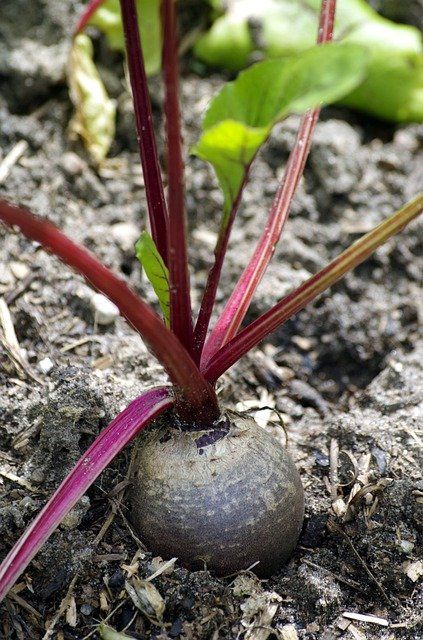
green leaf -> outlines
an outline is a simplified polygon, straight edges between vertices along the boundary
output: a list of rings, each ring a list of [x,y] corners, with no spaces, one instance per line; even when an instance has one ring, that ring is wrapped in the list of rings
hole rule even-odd
[[[68,76],[71,99],[75,108],[75,113],[70,125],[71,130],[82,137],[88,151],[96,163],[100,163],[106,156],[114,139],[115,129],[115,115],[116,109],[114,101],[110,100],[93,61],[93,47],[90,38],[84,34],[79,34],[74,39],[69,62]]]
[[[156,294],[167,326],[170,324],[170,299],[169,272],[161,257],[153,240],[145,230],[141,235],[135,246],[136,256],[143,268]]]
[[[423,121],[423,46],[421,34],[415,27],[397,24],[379,16],[365,0],[343,0],[338,2],[335,25],[335,40],[365,45],[368,50],[368,73],[363,83],[342,99],[342,103],[382,118],[395,121]],[[195,54],[209,65],[236,71],[242,69],[256,56],[279,57],[296,54],[312,46],[315,41],[321,0],[217,0],[222,15],[218,16],[208,33],[201,37],[195,47]],[[216,0],[211,1],[216,9]]]
[[[227,216],[238,194],[250,162],[261,145],[266,139],[275,123],[281,120],[291,113],[302,113],[310,108],[337,100],[357,86],[364,76],[367,53],[362,46],[350,44],[329,44],[312,48],[295,57],[261,62],[240,73],[236,80],[226,85],[211,102],[203,121],[203,132],[199,141],[193,150],[195,154],[213,165],[224,194],[224,215]]]
[[[223,120],[205,131],[192,151],[200,158],[211,163],[214,168],[224,195],[224,218],[222,223],[224,227],[232,206],[236,198],[248,167],[256,152],[268,135],[268,127],[253,128],[232,120]]]
[[[160,0],[137,0],[138,23],[142,42],[144,61],[147,75],[153,75],[159,72],[161,65],[161,52],[162,44],[160,18]],[[111,48],[120,51],[124,51],[124,38],[121,20],[120,7],[119,0],[106,0],[97,10],[90,19],[89,24],[94,26],[104,33]]]

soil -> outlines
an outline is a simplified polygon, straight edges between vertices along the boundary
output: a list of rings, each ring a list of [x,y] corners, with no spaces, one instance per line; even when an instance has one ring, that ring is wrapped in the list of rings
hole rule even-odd
[[[423,497],[421,451],[423,342],[419,330],[423,313],[421,295],[422,223],[417,221],[223,376],[218,391],[227,408],[250,409],[264,428],[287,440],[306,489],[306,519],[300,543],[288,565],[268,581],[260,581],[249,571],[220,580],[207,571],[189,572],[175,562],[164,568],[146,592],[144,580],[164,565],[144,548],[131,530],[124,498],[131,446],[112,463],[41,550],[0,610],[1,639],[78,639],[99,637],[96,624],[101,620],[135,638],[200,640],[253,639],[420,638],[423,598],[419,584]],[[0,553],[3,557],[99,431],[131,400],[148,387],[166,381],[161,368],[121,317],[103,327],[93,311],[92,290],[75,274],[30,242],[0,227],[0,293],[9,308],[20,349],[19,362],[0,344]],[[0,14],[0,125],[1,159],[19,143],[22,151],[0,188],[1,194],[45,216],[98,255],[151,302],[155,299],[134,257],[132,247],[147,217],[129,98],[122,79],[121,58],[111,59],[101,41],[95,42],[100,66],[104,66],[109,92],[118,100],[118,130],[110,160],[99,170],[94,169],[81,146],[69,140],[68,125],[72,112],[64,80],[69,37],[80,3],[33,0],[30,12],[24,2],[3,1]],[[284,236],[250,310],[252,319],[421,189],[423,126],[395,126],[333,107],[324,111]],[[298,120],[294,117],[277,129],[258,160],[234,230],[218,300],[222,305],[253,249],[294,138]],[[211,170],[197,159],[188,160],[187,195],[194,304],[199,300],[212,253],[222,199]],[[188,57],[182,81],[186,146],[197,138],[201,113],[224,77],[194,74],[200,66]],[[136,608],[124,581],[143,590],[145,603]],[[379,622],[361,622],[344,616],[344,612],[379,615]],[[156,81],[151,84],[156,108],[161,99]],[[416,4],[405,18],[412,23]]]

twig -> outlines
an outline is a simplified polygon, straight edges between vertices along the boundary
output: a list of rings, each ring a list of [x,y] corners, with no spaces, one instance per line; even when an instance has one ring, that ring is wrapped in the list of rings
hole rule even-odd
[[[358,590],[362,592],[363,590],[360,584],[352,580],[341,577],[340,575],[307,559],[303,558],[302,561],[305,564],[322,571],[330,575],[336,580],[341,583],[351,588]]]
[[[65,353],[85,344],[89,342],[101,342],[100,338],[96,336],[85,336],[62,347],[60,350],[61,353]]]
[[[173,557],[175,558],[172,558],[166,562],[158,569],[146,579],[146,583],[147,582],[151,581],[163,573],[168,569],[174,565],[177,560],[177,557]]]
[[[12,168],[23,154],[24,154],[28,147],[28,143],[24,140],[21,140],[15,144],[9,152],[4,158],[0,164],[0,185],[2,184],[10,172]]]
[[[387,627],[389,626],[389,622],[385,619],[380,617],[369,614],[363,614],[352,612],[343,612],[343,617],[353,620],[375,624],[382,626]]]
[[[11,315],[7,304],[4,298],[0,298],[0,326],[3,333],[3,337],[0,336],[0,340],[9,356],[16,368],[38,383],[42,385],[43,381],[32,372],[31,368],[22,355],[15,331]]]
[[[330,531],[335,532],[341,535],[346,541],[356,557],[370,578],[376,585],[378,589],[387,603],[391,604],[390,600],[386,592],[381,584],[374,575],[369,568],[358,552],[355,548],[352,542],[349,537],[343,529],[332,520],[329,520],[327,526]]]
[[[339,483],[338,472],[339,450],[339,446],[337,440],[333,437],[330,442],[330,465],[329,476],[331,491],[331,498],[332,502],[336,501],[338,496],[338,489]]]
[[[0,468],[0,476],[1,476],[23,487],[31,492],[36,492],[40,493],[40,489],[34,486],[29,482],[23,478],[21,478],[14,473],[5,469]]]
[[[39,620],[43,619],[42,615],[33,607],[28,603],[19,595],[12,590],[9,592],[8,597],[12,600],[18,605],[27,611]]]

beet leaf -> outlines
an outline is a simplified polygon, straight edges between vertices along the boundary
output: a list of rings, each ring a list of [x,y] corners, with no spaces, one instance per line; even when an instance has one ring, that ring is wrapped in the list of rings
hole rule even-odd
[[[364,48],[357,45],[331,43],[312,48],[292,58],[259,62],[240,74],[236,80],[225,85],[210,104],[203,121],[203,134],[193,150],[196,155],[212,164],[215,170],[224,194],[224,215],[227,216],[237,195],[247,167],[258,149],[267,138],[272,127],[292,113],[302,113],[311,108],[337,100],[359,84],[364,76],[367,56]]]
[[[77,34],[88,25],[95,27],[104,34],[111,49],[124,52],[125,46],[119,0],[91,0],[83,14],[76,29]],[[161,59],[160,0],[136,0],[136,5],[139,18],[138,25],[141,35],[147,75],[152,75],[158,73],[160,69]]]
[[[344,104],[381,118],[396,121],[423,121],[423,45],[420,30],[414,26],[398,24],[379,15],[368,0],[343,0],[338,3],[335,36],[337,41],[356,43],[365,46],[368,52],[368,72],[362,84],[341,99]],[[222,0],[210,0],[210,4],[216,5],[225,13],[216,19],[209,32],[200,38],[195,47],[195,51],[199,58],[212,66],[237,71],[247,66],[253,57],[277,58],[297,54],[313,45],[315,36],[315,25],[321,4],[320,0],[267,0],[263,2],[247,0],[226,1]],[[251,24],[260,25],[260,38],[255,38]]]
[[[320,106],[302,116],[294,146],[289,157],[283,178],[277,192],[265,227],[255,252],[236,286],[206,344],[204,344],[216,294],[220,276],[232,226],[242,194],[243,189],[248,179],[249,167],[246,167],[244,178],[225,225],[224,215],[215,251],[215,261],[209,273],[195,331],[196,350],[201,353],[200,361],[203,365],[214,352],[236,333],[249,306],[253,294],[261,279],[273,253],[274,247],[278,241],[288,216],[291,202],[294,195],[308,156],[313,132],[320,113]],[[317,45],[332,41],[336,0],[322,0],[317,35]]]
[[[157,249],[157,248],[148,232],[144,231],[141,235],[135,246],[136,256],[143,268],[147,277],[153,288],[157,296],[164,318],[166,326],[170,327],[170,298],[169,271]]]

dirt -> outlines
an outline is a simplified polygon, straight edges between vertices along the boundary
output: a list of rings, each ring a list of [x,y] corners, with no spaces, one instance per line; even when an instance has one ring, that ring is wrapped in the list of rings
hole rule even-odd
[[[229,639],[421,638],[422,595],[417,582],[421,549],[423,490],[421,468],[422,377],[423,345],[419,331],[423,311],[419,295],[422,261],[422,222],[416,222],[306,310],[300,313],[223,377],[219,387],[221,401],[230,408],[251,409],[263,426],[282,438],[279,415],[306,490],[306,519],[300,543],[287,567],[267,581],[258,581],[250,572],[216,580],[207,571],[189,572],[174,563],[152,581],[165,603],[163,626],[154,618],[154,600],[146,614],[136,609],[125,588],[125,580],[145,579],[163,565],[139,544],[128,522],[123,494],[131,450],[129,446],[108,468],[39,553],[0,610],[1,639],[83,639],[103,620],[134,638]],[[141,391],[165,380],[163,371],[121,317],[106,327],[97,325],[89,286],[34,244],[0,227],[0,294],[7,302],[21,350],[22,366],[12,360],[0,342],[0,553],[3,557],[60,481],[110,419]],[[29,12],[24,3],[4,2],[1,7],[0,84],[0,160],[18,143],[25,141],[24,150],[0,188],[1,194],[52,220],[73,238],[85,244],[151,302],[155,299],[133,255],[132,244],[145,224],[146,210],[129,101],[122,82],[120,57],[110,60],[100,41],[96,45],[100,64],[108,66],[107,84],[119,107],[118,133],[109,162],[96,172],[81,147],[67,137],[71,108],[63,78],[70,34],[80,3],[35,2]],[[422,125],[393,126],[332,107],[324,111],[287,228],[248,317],[255,317],[418,191],[422,182]],[[254,246],[293,141],[298,120],[294,117],[277,129],[258,160],[234,230],[218,300],[223,304]],[[210,260],[222,200],[211,170],[197,159],[188,160],[187,193],[194,304],[198,304]],[[193,74],[198,66],[187,57],[183,81],[185,137],[188,146],[197,138],[201,113],[223,77]],[[390,626],[347,619],[344,612],[378,615]],[[152,82],[157,121],[160,92]]]

